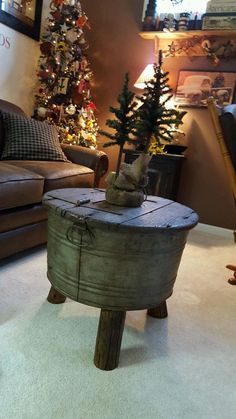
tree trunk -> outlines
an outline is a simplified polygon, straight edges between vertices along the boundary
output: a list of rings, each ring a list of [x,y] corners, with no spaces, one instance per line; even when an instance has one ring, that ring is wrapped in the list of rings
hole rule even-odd
[[[117,162],[116,173],[116,178],[119,174],[119,172],[122,158],[123,150],[124,145],[121,145],[119,149],[119,153]]]

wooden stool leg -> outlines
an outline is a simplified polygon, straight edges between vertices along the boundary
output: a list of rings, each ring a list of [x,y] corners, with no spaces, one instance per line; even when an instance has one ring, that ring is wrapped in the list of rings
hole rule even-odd
[[[48,301],[53,304],[60,304],[65,302],[66,298],[64,295],[63,295],[52,286],[51,287],[51,288],[48,295],[47,300]]]
[[[236,285],[236,265],[226,265],[226,268],[231,269],[229,270],[233,271],[233,273],[234,277],[229,279],[228,282],[228,283],[232,285]]]
[[[157,318],[161,318],[159,319],[166,318],[168,315],[167,306],[166,301],[164,301],[157,306],[157,307],[150,309],[148,309],[147,314],[152,317]]]
[[[110,370],[114,369],[118,366],[119,360],[120,350],[124,326],[126,313],[125,311],[114,311],[101,309],[100,318],[98,327],[96,343],[94,359],[94,364],[99,368],[103,370]]]

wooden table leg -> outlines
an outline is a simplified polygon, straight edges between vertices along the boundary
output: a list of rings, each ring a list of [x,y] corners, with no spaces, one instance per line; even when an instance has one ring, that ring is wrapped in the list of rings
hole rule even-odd
[[[57,291],[52,285],[48,295],[47,299],[50,303],[55,304],[60,304],[65,302],[66,298],[65,296],[58,291]]]
[[[114,311],[101,309],[100,317],[99,322],[97,334],[96,344],[94,358],[94,364],[99,368],[103,370],[110,370],[114,369],[118,366],[119,360],[120,350],[124,326],[125,321],[126,311]]]
[[[226,265],[226,268],[231,269],[229,270],[233,271],[233,274],[234,276],[228,280],[228,283],[232,285],[236,285],[236,265]]]
[[[152,317],[157,318],[166,318],[168,315],[167,306],[166,301],[161,302],[159,305],[154,308],[150,309],[148,309],[147,314]]]

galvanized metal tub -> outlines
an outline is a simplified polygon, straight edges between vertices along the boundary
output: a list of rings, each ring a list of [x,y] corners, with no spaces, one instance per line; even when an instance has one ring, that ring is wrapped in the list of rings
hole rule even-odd
[[[196,225],[198,218],[196,213],[190,209],[174,202],[161,198],[152,196],[139,208],[123,208],[108,204],[104,200],[104,192],[90,189],[72,189],[48,192],[44,197],[44,204],[49,208],[48,231],[48,277],[55,289],[74,300],[88,305],[111,310],[136,310],[155,307],[171,295],[189,230]]]

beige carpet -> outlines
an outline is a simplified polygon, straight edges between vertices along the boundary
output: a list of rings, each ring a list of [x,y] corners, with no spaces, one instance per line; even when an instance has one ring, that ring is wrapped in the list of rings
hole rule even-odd
[[[123,337],[119,368],[110,372],[101,371],[93,365],[93,358],[99,310],[69,300],[63,305],[51,305],[46,301],[49,285],[46,275],[46,249],[42,248],[0,264],[0,272],[0,419],[7,419],[185,419],[236,419],[236,287],[228,284],[229,271],[224,268],[227,263],[236,263],[236,248],[231,231],[200,225],[191,232],[183,257],[173,295],[168,301],[169,318],[161,321],[147,317],[145,311],[128,312]]]

